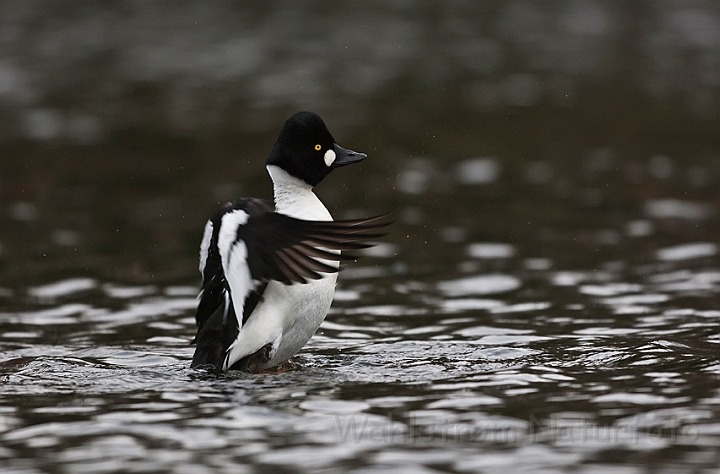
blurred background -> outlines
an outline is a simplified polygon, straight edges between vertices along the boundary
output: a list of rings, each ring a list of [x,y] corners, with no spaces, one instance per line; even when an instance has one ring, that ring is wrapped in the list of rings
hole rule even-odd
[[[340,144],[371,156],[356,169],[338,171],[317,190],[337,215],[398,210],[401,222],[414,227],[402,241],[410,265],[437,257],[442,267],[442,243],[460,242],[476,234],[536,246],[581,223],[586,211],[635,209],[682,219],[693,214],[702,231],[717,230],[718,176],[720,169],[720,16],[713,0],[612,2],[596,0],[529,1],[231,2],[188,1],[177,3],[2,0],[0,8],[0,283],[8,288],[76,273],[130,281],[192,279],[204,219],[223,201],[246,195],[271,197],[263,162],[284,120],[299,108],[319,112]],[[617,243],[627,222],[613,222],[599,242]],[[639,222],[633,230],[642,233],[657,224]]]
[[[720,2],[715,0],[291,1],[102,1],[0,0],[0,465],[16,472],[413,472],[529,472],[717,472],[720,417],[720,298]],[[390,235],[342,270],[331,315],[295,359],[299,369],[267,376],[212,374],[190,369],[199,283],[198,250],[205,221],[223,202],[243,196],[273,197],[264,162],[286,118],[299,109],[319,112],[340,145],[369,155],[361,164],[337,170],[315,189],[336,218],[349,218],[394,212]]]

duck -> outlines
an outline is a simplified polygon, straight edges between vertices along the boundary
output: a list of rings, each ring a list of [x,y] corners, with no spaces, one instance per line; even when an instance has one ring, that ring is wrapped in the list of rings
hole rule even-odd
[[[329,311],[333,300],[341,261],[356,260],[354,256],[342,252],[372,247],[371,241],[387,235],[380,229],[390,224],[386,218],[389,214],[350,220],[335,220],[313,190],[333,170],[363,161],[368,155],[339,147],[321,117],[312,112],[302,111],[294,114],[285,122],[266,161],[266,169],[273,183],[274,202],[256,198],[242,198],[225,204],[206,222],[201,242],[199,266],[202,282],[196,314],[197,333],[192,342],[196,345],[191,367],[218,371],[239,370],[252,373],[262,373],[277,370],[304,347],[321,325]]]

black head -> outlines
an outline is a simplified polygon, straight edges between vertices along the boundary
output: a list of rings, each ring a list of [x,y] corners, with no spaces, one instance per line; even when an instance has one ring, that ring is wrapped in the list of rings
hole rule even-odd
[[[323,121],[318,115],[311,112],[297,112],[287,120],[265,164],[278,166],[293,176],[313,186],[322,181],[333,169],[360,161],[366,158],[365,154],[355,152],[338,146]]]

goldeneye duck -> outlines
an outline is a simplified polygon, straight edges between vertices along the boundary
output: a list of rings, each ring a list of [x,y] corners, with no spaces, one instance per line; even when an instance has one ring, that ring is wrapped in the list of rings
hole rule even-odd
[[[334,221],[329,212],[312,190],[334,169],[364,160],[367,155],[342,148],[337,144],[320,117],[312,112],[298,112],[287,120],[266,162],[266,167],[274,185],[274,204],[263,199],[243,198],[222,207],[206,224],[200,248],[200,267],[202,286],[196,316],[198,330],[194,341],[197,345],[191,367],[203,367],[218,370],[236,369],[251,372],[262,372],[277,366],[297,353],[315,333],[327,315],[333,299],[340,261],[355,259],[339,252],[371,247],[365,241],[383,236],[378,229],[390,223],[383,219],[386,215],[362,219]]]

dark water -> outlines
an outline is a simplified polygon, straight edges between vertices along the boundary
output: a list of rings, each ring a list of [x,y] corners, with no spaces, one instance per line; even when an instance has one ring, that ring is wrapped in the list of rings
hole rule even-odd
[[[443,8],[420,2],[306,5],[278,3],[245,6],[188,2],[165,10],[140,3],[91,9],[81,2],[49,13],[52,2],[1,2],[3,31],[0,40],[0,248],[0,473],[79,472],[374,472],[581,472],[586,473],[717,472],[720,440],[720,143],[718,122],[720,98],[720,17],[714,2],[455,2]],[[298,369],[273,375],[213,374],[189,369],[198,286],[197,254],[205,218],[223,201],[240,196],[271,197],[263,161],[284,118],[300,107],[319,111],[341,145],[370,154],[363,164],[333,172],[316,190],[336,217],[346,218],[395,211],[391,235],[341,272],[334,307],[318,333],[295,359]]]

